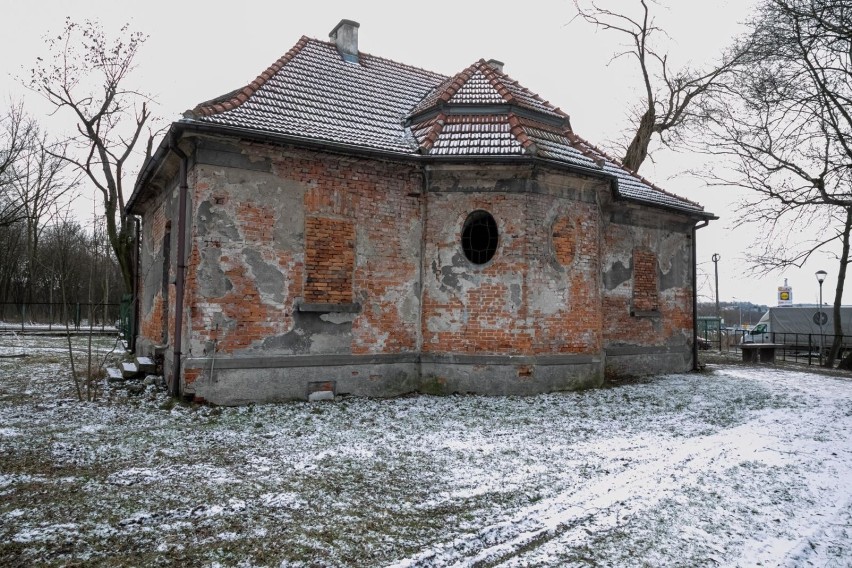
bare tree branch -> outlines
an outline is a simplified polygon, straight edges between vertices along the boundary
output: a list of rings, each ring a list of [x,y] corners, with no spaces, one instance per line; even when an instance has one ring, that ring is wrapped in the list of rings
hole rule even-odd
[[[763,271],[802,265],[817,252],[840,245],[838,260],[838,285],[834,300],[834,334],[841,336],[840,307],[849,258],[849,244],[852,227],[852,111],[848,102],[852,99],[852,6],[836,0],[763,0],[751,23],[747,50],[726,79],[705,102],[705,125],[714,137],[706,151],[730,158],[730,174],[716,176],[716,183],[730,182],[751,191],[743,202],[740,224],[758,222],[765,230],[762,247],[749,257]],[[821,238],[813,240],[795,239],[795,233],[800,227],[818,228]],[[835,342],[826,364],[832,365],[841,345]]]
[[[57,111],[68,107],[77,121],[77,135],[72,138],[66,151],[50,154],[64,160],[78,170],[101,192],[106,220],[106,232],[122,272],[126,291],[132,290],[132,238],[133,224],[125,212],[124,179],[129,161],[142,159],[138,141],[151,122],[150,97],[139,90],[126,87],[139,50],[147,39],[145,35],[130,30],[128,25],[123,26],[115,39],[107,38],[98,22],[77,23],[68,18],[62,34],[47,41],[50,56],[46,59],[39,58],[31,73],[30,87],[49,101]]]
[[[745,50],[740,46],[730,51],[722,60],[706,70],[698,71],[685,68],[678,70],[671,69],[667,55],[653,46],[654,36],[666,33],[655,24],[646,0],[639,0],[642,10],[642,18],[633,18],[591,2],[588,7],[584,7],[579,0],[574,0],[578,17],[602,30],[615,32],[628,36],[630,44],[628,50],[622,53],[634,56],[638,64],[644,84],[644,98],[634,109],[630,138],[621,163],[636,172],[648,157],[652,136],[656,133],[664,144],[670,144],[670,137],[677,137],[679,132],[691,123],[699,119],[700,115],[692,110],[702,98],[714,89],[721,78],[732,70],[744,56]]]

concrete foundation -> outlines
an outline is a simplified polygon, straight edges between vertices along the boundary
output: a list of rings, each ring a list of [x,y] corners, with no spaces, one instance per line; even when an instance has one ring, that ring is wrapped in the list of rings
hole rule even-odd
[[[397,355],[360,356],[231,358],[223,359],[189,359],[186,368],[200,371],[195,383],[195,397],[218,405],[239,405],[254,402],[266,403],[293,400],[309,400],[318,390],[329,391],[341,396],[391,397],[410,393],[443,394],[530,395],[549,392],[598,387],[603,384],[603,359],[586,356],[551,357],[449,356],[435,357],[405,354]]]

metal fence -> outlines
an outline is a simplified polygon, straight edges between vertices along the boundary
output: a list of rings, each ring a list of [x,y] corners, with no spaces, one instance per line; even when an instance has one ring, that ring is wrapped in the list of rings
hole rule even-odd
[[[809,365],[820,365],[820,353],[824,359],[832,347],[836,336],[832,334],[773,333],[770,334],[771,342],[782,345],[777,351],[780,360],[785,361],[805,362]],[[740,351],[740,346],[751,330],[711,329],[700,330],[698,339],[700,348],[707,350],[711,349],[726,352]],[[852,335],[840,335],[842,348],[837,360],[852,351]]]
[[[119,330],[123,304],[115,303],[28,303],[0,302],[0,331],[47,331],[71,329],[76,330],[87,330],[91,328],[102,332]]]

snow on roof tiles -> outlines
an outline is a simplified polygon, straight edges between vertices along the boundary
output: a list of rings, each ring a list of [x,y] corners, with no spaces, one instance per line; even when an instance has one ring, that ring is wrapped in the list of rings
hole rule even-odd
[[[623,167],[618,161],[573,133],[566,114],[482,59],[450,77],[360,52],[358,63],[344,61],[333,43],[302,37],[296,45],[245,87],[199,105],[185,115],[188,120],[331,143],[399,153],[447,157],[478,156],[534,156],[611,175],[618,180],[619,195],[629,199],[695,213],[704,211],[700,205],[668,193]]]

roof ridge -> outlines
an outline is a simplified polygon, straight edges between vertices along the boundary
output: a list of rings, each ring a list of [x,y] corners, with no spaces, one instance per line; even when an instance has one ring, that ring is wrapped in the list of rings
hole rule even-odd
[[[497,92],[507,103],[511,103],[515,100],[514,96],[498,77],[498,71],[493,67],[487,63],[483,58],[473,64],[491,84]]]
[[[300,52],[311,39],[303,35],[291,49],[274,62],[254,80],[244,87],[231,92],[218,98],[198,104],[191,112],[196,115],[208,116],[224,112],[240,106],[258,91],[263,85]]]
[[[501,78],[504,78],[508,83],[521,91],[533,99],[541,103],[550,107],[553,111],[562,116],[569,119],[569,115],[556,106],[544,99],[537,93],[524,86],[520,82],[501,70],[495,68],[488,64],[483,58],[476,63],[485,67],[495,78],[492,82],[492,86],[495,81],[504,89],[505,89],[511,98],[509,101],[510,102],[516,98],[509,90]]]
[[[665,190],[638,173],[625,166],[620,159],[611,156],[607,153],[575,133],[567,130],[568,138],[573,143],[572,137],[589,148],[590,148],[621,169],[644,184],[668,196],[690,204],[704,211],[703,206],[696,202]],[[586,154],[581,148],[576,148]]]
[[[310,42],[322,43],[336,47],[333,42],[312,38],[302,35],[295,45],[282,56],[274,62],[255,79],[247,85],[215,98],[198,104],[194,109],[188,111],[195,115],[209,116],[231,110],[241,105],[257,92],[268,80],[278,72],[290,61]],[[378,60],[439,77],[446,77],[445,75],[420,67],[410,65],[380,56],[375,56],[365,52],[359,53],[372,59]]]
[[[423,142],[420,146],[422,150],[428,153],[432,148],[439,137],[442,130],[446,122],[446,115],[443,113],[439,113],[431,122],[428,133],[426,135]]]
[[[510,133],[516,138],[523,148],[531,154],[536,155],[538,150],[536,144],[528,135],[521,120],[513,113],[509,113],[508,118],[508,122],[510,126]]]
[[[473,75],[475,65],[471,65],[452,76],[449,84],[437,98],[447,103],[466,83]]]
[[[450,78],[448,76],[425,68],[400,62],[396,60],[381,56],[374,55],[370,53],[359,50],[359,55],[366,56],[370,58],[387,62],[407,68],[420,71],[428,74],[435,75],[446,78]],[[306,36],[302,36],[302,38],[311,41],[325,44],[337,48],[336,44],[332,41],[315,38],[309,38]]]

